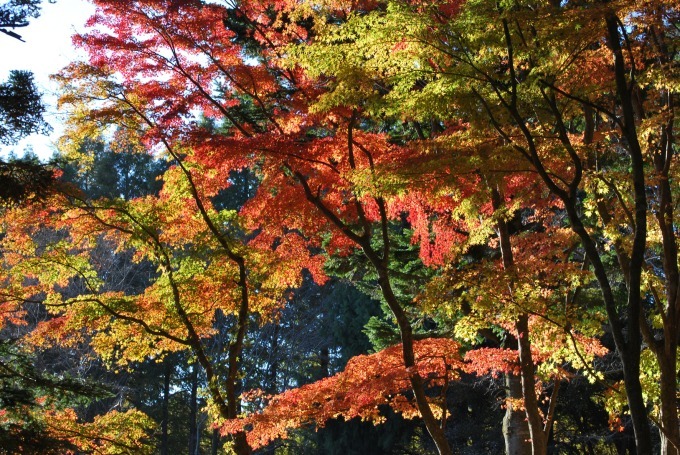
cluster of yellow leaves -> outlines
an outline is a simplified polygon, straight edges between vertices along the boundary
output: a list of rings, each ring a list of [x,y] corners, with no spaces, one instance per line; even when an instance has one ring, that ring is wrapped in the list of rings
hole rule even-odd
[[[76,453],[96,453],[106,455],[141,455],[154,453],[153,445],[148,443],[156,424],[153,420],[140,411],[130,410],[124,412],[112,411],[106,414],[95,417],[92,422],[80,422],[73,410],[69,409],[65,411],[47,412],[44,416],[50,433],[57,438],[71,442],[77,449]]]
[[[114,410],[104,415],[98,416],[88,422],[81,421],[72,408],[60,410],[45,403],[34,408],[22,407],[18,409],[0,409],[0,427],[11,435],[15,429],[23,427],[29,419],[34,431],[40,428],[44,438],[60,441],[64,444],[64,455],[74,455],[84,453],[95,453],[105,455],[139,455],[152,454],[154,450],[150,440],[156,427],[155,422],[143,413],[136,410],[128,410],[124,412]],[[18,440],[18,447],[23,447]]]

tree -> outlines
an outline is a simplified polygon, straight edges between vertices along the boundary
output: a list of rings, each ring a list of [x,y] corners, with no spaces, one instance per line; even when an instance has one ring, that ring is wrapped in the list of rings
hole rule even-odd
[[[327,44],[335,37],[352,37],[344,42],[338,39],[336,49],[353,48],[353,53],[339,53],[336,60],[324,50],[324,43],[304,57],[303,64],[320,67],[320,74],[331,75],[329,101],[357,99],[356,87],[373,87],[376,80],[388,93],[374,110],[416,120],[435,119],[441,124],[458,117],[470,126],[448,136],[450,143],[463,147],[473,144],[490,152],[489,144],[496,144],[495,154],[514,154],[538,174],[546,187],[559,198],[597,280],[624,372],[624,386],[640,452],[651,453],[649,422],[640,379],[640,350],[648,346],[660,373],[659,387],[668,392],[657,403],[662,413],[650,416],[662,433],[664,453],[675,453],[677,445],[677,408],[675,368],[677,362],[675,321],[677,317],[675,239],[666,232],[673,223],[672,186],[666,185],[672,174],[674,80],[670,71],[674,64],[676,33],[669,28],[677,16],[675,6],[659,2],[641,8],[628,4],[586,5],[576,2],[505,6],[479,2],[466,2],[454,18],[440,9],[430,16],[407,2],[390,2],[386,9],[354,18],[354,24],[327,34]],[[612,275],[597,239],[601,234],[618,258],[618,268],[628,290],[625,305],[616,300]],[[346,84],[348,71],[338,71],[337,59],[349,56],[361,66],[363,84]],[[663,280],[666,297],[653,286],[645,290],[642,277]],[[655,268],[645,257],[651,251],[663,251],[661,264]],[[593,207],[599,226],[582,209]],[[585,80],[581,68],[588,68],[595,77]],[[649,322],[659,317],[665,321],[657,329]],[[655,219],[656,226],[647,231],[648,219]],[[368,90],[360,96],[372,100]]]
[[[6,0],[0,7],[0,32],[16,39],[22,40],[20,35],[11,30],[7,30],[7,28],[13,28],[29,26],[29,19],[39,17],[41,0]]]
[[[11,156],[5,161],[0,161],[0,200],[5,205],[10,205],[25,202],[36,202],[44,199],[49,192],[54,180],[54,172],[50,166],[41,164],[38,160],[29,157],[18,158]]]
[[[384,298],[395,315],[401,331],[405,365],[407,369],[415,366],[412,329],[403,307],[391,288],[389,267],[391,255],[386,201],[378,195],[364,197],[344,177],[362,169],[370,172],[375,162],[388,159],[388,152],[399,153],[398,147],[390,146],[381,135],[360,132],[356,125],[362,117],[356,113],[342,113],[340,124],[334,120],[336,113],[324,114],[320,122],[311,117],[313,128],[322,128],[335,136],[314,138],[298,127],[300,119],[293,108],[301,101],[298,96],[280,97],[287,91],[281,77],[304,95],[305,85],[311,84],[290,71],[247,64],[240,56],[242,49],[233,39],[237,33],[223,27],[224,10],[218,6],[157,2],[123,5],[113,2],[99,2],[102,22],[114,31],[115,38],[95,33],[80,38],[80,42],[91,51],[90,65],[74,65],[60,77],[72,87],[64,100],[75,104],[82,103],[95,93],[111,104],[103,109],[84,110],[84,121],[123,122],[127,113],[129,123],[138,124],[149,131],[144,140],[164,147],[177,159],[181,158],[176,148],[184,141],[194,149],[190,162],[213,169],[233,169],[246,163],[254,148],[264,158],[262,175],[270,175],[260,182],[259,197],[241,211],[247,216],[254,216],[260,204],[287,203],[285,223],[253,221],[250,227],[260,232],[250,244],[270,247],[279,243],[298,242],[302,233],[310,247],[320,244],[324,228],[332,233],[331,245],[344,248],[353,244],[362,249],[376,269]],[[448,445],[428,402],[421,376],[411,368],[413,390],[429,431],[442,453],[450,453]],[[229,123],[235,136],[211,135],[189,123],[177,122],[195,106]],[[238,109],[238,97],[212,90],[211,84],[223,81],[259,107],[266,127]],[[258,21],[270,22],[256,4],[254,10],[241,12],[240,19],[249,20],[252,31],[258,31]],[[275,43],[286,35],[276,30],[272,36],[263,35],[257,38],[269,53],[277,51]],[[118,85],[102,65],[105,53],[109,68],[121,68],[128,77]],[[149,71],[168,74],[168,83],[140,80],[136,76]],[[322,182],[325,191],[332,190],[330,199],[315,196],[317,184]],[[227,147],[234,151],[232,156],[216,155],[213,150]],[[307,200],[296,215],[291,212],[301,200],[298,194],[303,194]],[[319,155],[331,150],[333,157],[327,165]],[[137,40],[141,31],[153,31],[143,40]],[[383,226],[373,235],[373,222]],[[203,63],[195,60],[199,53],[207,58]],[[361,142],[371,143],[374,150],[369,151]],[[291,192],[291,176],[297,185]],[[334,164],[333,159],[343,160],[341,166]],[[351,204],[345,205],[342,198],[350,198]],[[340,209],[341,217],[332,214]],[[169,50],[173,57],[163,55]]]
[[[35,133],[47,134],[52,128],[42,119],[45,109],[37,89],[34,84],[32,73],[25,71],[11,71],[8,80],[0,85],[0,144],[7,145],[16,143],[25,136]],[[9,159],[11,160],[0,160],[0,200],[6,203],[17,203],[27,199],[38,199],[44,197],[48,191],[53,179],[53,170],[35,161],[27,160]]]
[[[0,84],[0,144],[5,145],[14,144],[24,137],[35,133],[46,134],[52,129],[45,121],[43,117],[45,110],[40,94],[34,82],[32,72],[15,70],[10,72],[8,80]],[[51,171],[35,163],[0,160],[0,201],[13,203],[20,202],[25,198],[42,197],[48,189],[52,179]],[[26,27],[29,23],[29,19],[39,16],[41,0],[9,0],[0,5],[0,32],[21,40],[21,36],[7,28]]]
[[[455,15],[456,5],[446,5],[451,8],[445,11],[439,6],[414,7],[406,3],[393,2],[386,10],[377,9],[370,14],[351,16],[348,20],[317,28],[323,31],[312,43],[298,46],[292,54],[294,62],[299,63],[312,77],[327,78],[326,93],[318,99],[314,109],[325,110],[341,107],[360,111],[366,117],[394,114],[404,117],[417,116],[413,125],[441,114],[435,110],[422,114],[415,109],[415,113],[402,110],[410,101],[400,97],[393,107],[391,97],[401,89],[409,93],[419,85],[419,71],[410,72],[418,53],[400,40],[404,37],[403,23],[417,24],[418,20],[409,16],[409,12],[427,24],[423,30],[433,30],[439,23],[446,24]],[[474,226],[485,206],[475,213],[470,207],[483,202],[480,191],[473,192],[472,187],[481,185],[487,171],[486,166],[506,165],[509,174],[518,166],[513,163],[487,163],[488,149],[474,148],[470,152],[473,163],[466,168],[459,163],[466,159],[465,150],[452,150],[444,140],[425,143],[422,148],[431,147],[429,158],[417,154],[423,150],[411,144],[410,161],[392,153],[390,165],[371,165],[371,172],[384,174],[367,184],[374,192],[376,187],[389,195],[400,184],[390,180],[391,189],[383,183],[395,174],[405,180],[415,175],[428,183],[410,182],[404,185],[412,195],[419,190],[426,194],[455,194],[455,198],[431,198],[419,207],[403,205],[421,240],[421,250],[430,263],[440,263],[456,256],[450,250],[487,238],[489,225]],[[491,315],[503,310],[503,316],[494,322],[509,325],[516,317],[523,328],[518,335],[524,358],[522,380],[528,384],[535,383],[528,328],[528,310],[539,315],[546,309],[530,309],[539,295],[524,295],[528,302],[517,304],[510,297],[507,302],[497,297],[503,293],[497,279],[489,281],[490,288],[480,293],[479,299],[490,296],[506,308],[492,310]],[[545,452],[551,417],[549,416],[545,425],[540,417],[533,386],[529,385],[524,389],[525,408],[533,414],[534,451]],[[429,134],[444,139],[447,125],[451,134],[457,131],[468,134],[468,129],[455,124],[455,118],[445,118]],[[530,179],[518,179],[510,192],[515,204],[520,204],[518,197],[534,185]],[[475,335],[480,323],[469,318],[460,330]],[[458,235],[458,245],[450,240],[462,223],[470,232],[469,239]],[[438,297],[452,288],[451,283],[447,282],[442,289],[436,287]],[[455,163],[444,154],[449,150],[458,154]],[[507,234],[501,241],[506,243],[504,258],[510,254]],[[415,126],[416,132],[421,139],[426,139],[421,126]],[[428,187],[429,178],[438,178],[435,189]],[[424,40],[417,34],[419,25],[414,25],[414,41]],[[307,191],[307,197],[318,203],[321,198]],[[455,224],[456,216],[471,221]],[[558,328],[570,327],[571,323],[558,324]],[[426,107],[431,108],[432,99],[427,99]],[[324,186],[323,196],[332,191]],[[389,54],[388,49],[402,51]],[[511,267],[512,259],[504,265]],[[499,215],[499,224],[505,220]]]
[[[130,143],[120,136],[109,142],[102,138],[85,140],[78,151],[71,156],[63,155],[56,155],[51,158],[52,165],[57,167],[62,174],[61,181],[72,183],[82,190],[88,199],[96,200],[101,198],[131,200],[145,195],[158,194],[162,186],[161,176],[167,168],[167,164],[164,160],[147,153],[139,144]]]
[[[619,46],[629,41],[628,57],[661,55],[632,48],[654,41],[648,24],[664,25],[649,12],[625,9],[601,8],[570,3],[508,6],[476,2],[247,2],[222,5],[192,1],[150,0],[127,2],[99,0],[92,23],[103,27],[75,38],[89,54],[89,61],[72,64],[57,77],[64,87],[62,105],[72,107],[71,127],[62,144],[67,153],[75,152],[94,137],[113,133],[127,139],[112,160],[162,154],[173,165],[163,173],[163,189],[140,194],[121,189],[96,200],[71,191],[53,197],[46,212],[8,212],[8,287],[23,300],[44,294],[56,317],[38,331],[68,340],[86,336],[98,354],[111,364],[128,367],[180,351],[194,356],[201,371],[191,369],[191,422],[196,422],[198,383],[205,377],[214,424],[232,435],[236,452],[247,453],[298,426],[322,426],[332,417],[382,419],[384,406],[421,418],[439,453],[452,454],[448,386],[458,374],[460,341],[465,343],[468,371],[505,375],[515,386],[508,401],[511,426],[520,431],[526,415],[533,453],[546,453],[559,393],[567,378],[604,380],[591,366],[601,353],[601,311],[605,311],[624,370],[624,386],[640,452],[651,450],[645,394],[663,410],[656,419],[664,433],[664,451],[672,453],[675,436],[669,367],[675,364],[672,306],[659,312],[658,280],[667,279],[672,302],[674,261],[643,261],[657,247],[673,259],[671,183],[653,184],[641,163],[640,108],[627,93]],[[388,323],[371,325],[398,333],[398,343],[369,356],[350,359],[344,371],[331,376],[330,353],[320,348],[312,368],[287,383],[300,386],[241,408],[240,389],[259,375],[269,390],[276,393],[285,364],[273,355],[252,378],[243,377],[249,329],[255,338],[261,324],[271,323],[256,344],[278,348],[286,329],[300,320],[313,329],[324,317],[307,310],[306,293],[327,280],[322,266],[344,262],[344,276],[366,288],[389,309]],[[149,283],[133,291],[115,285],[98,265],[95,246],[109,245],[155,267]],[[42,246],[33,241],[31,223],[38,220],[61,236]],[[664,218],[656,216],[660,243],[647,230],[647,207],[663,207]],[[653,380],[640,379],[641,363],[662,372],[657,400]],[[655,162],[659,175],[671,177],[670,151]],[[671,112],[652,103],[653,132]],[[598,79],[584,82],[575,65],[599,68]],[[83,285],[79,296],[65,298],[60,289],[71,282]],[[628,66],[636,76],[658,80],[639,66]],[[625,304],[617,300],[616,284],[627,287]],[[613,383],[609,408],[623,398]],[[548,407],[539,403],[542,392],[553,395]],[[526,453],[528,445],[506,436],[518,449]],[[593,282],[601,291],[602,306],[593,297]],[[617,256],[620,266],[614,274],[609,251]],[[168,373],[162,385],[169,410]],[[640,355],[642,335],[650,349]],[[572,32],[587,23],[587,33]]]
[[[130,409],[115,410],[106,416],[90,415],[91,410],[108,401],[108,409],[117,390],[107,379],[98,375],[96,362],[89,358],[91,353],[75,340],[70,343],[57,346],[39,342],[40,327],[50,329],[50,320],[39,299],[22,299],[5,286],[2,293],[1,305],[3,316],[0,322],[0,380],[3,392],[0,397],[1,421],[0,437],[4,453],[60,453],[85,450],[115,451],[119,453],[149,453],[146,440],[153,429],[153,423],[142,414]],[[3,269],[2,277],[5,284],[9,284],[8,273]],[[2,254],[12,256],[4,244]],[[128,426],[128,434],[121,433],[120,428]],[[5,257],[4,268],[12,260]],[[43,232],[37,239],[46,237]],[[61,290],[68,294],[68,289]]]
[[[43,119],[45,109],[33,80],[33,75],[29,71],[10,71],[10,76],[6,82],[0,85],[0,143],[6,145],[15,143],[20,139],[32,133],[47,133],[51,129]]]

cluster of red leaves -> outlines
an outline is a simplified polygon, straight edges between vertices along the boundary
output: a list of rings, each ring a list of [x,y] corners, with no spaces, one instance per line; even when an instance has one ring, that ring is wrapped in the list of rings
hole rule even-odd
[[[501,373],[512,373],[518,375],[520,374],[520,368],[518,351],[513,349],[495,348],[479,348],[467,352],[465,355],[465,371],[471,373],[481,376],[491,373],[495,377],[499,377]]]
[[[237,433],[246,430],[249,445],[254,448],[262,447],[277,438],[285,438],[289,430],[312,424],[321,427],[330,419],[341,417],[347,420],[358,417],[365,420],[381,421],[380,405],[388,405],[407,416],[418,416],[415,405],[404,393],[410,389],[410,375],[418,374],[431,386],[443,385],[447,381],[454,378],[463,365],[458,354],[459,344],[449,339],[433,338],[415,342],[416,367],[409,371],[404,367],[401,344],[374,354],[358,356],[351,359],[343,372],[308,385],[287,391],[272,398],[265,410],[241,418],[228,421],[220,428],[223,434]]]
[[[419,244],[420,257],[425,265],[431,267],[442,266],[448,262],[450,253],[456,245],[463,244],[467,238],[465,222],[452,216],[451,212],[456,203],[450,196],[440,196],[434,202],[425,194],[413,191],[408,193],[391,204],[391,208],[395,215],[400,211],[407,214],[407,220],[413,229],[412,244]]]

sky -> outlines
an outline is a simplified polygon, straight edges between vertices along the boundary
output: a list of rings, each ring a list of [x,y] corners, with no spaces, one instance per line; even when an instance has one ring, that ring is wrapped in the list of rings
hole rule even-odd
[[[71,37],[74,33],[84,31],[86,21],[94,11],[94,7],[85,0],[58,0],[53,5],[44,0],[41,16],[32,20],[28,27],[18,28],[13,31],[20,34],[25,42],[22,42],[0,33],[0,80],[5,81],[11,69],[33,71],[36,83],[43,95],[43,100],[47,107],[46,120],[54,128],[54,132],[48,137],[37,135],[32,135],[13,147],[0,148],[0,153],[5,154],[12,150],[21,155],[23,150],[29,147],[42,159],[49,159],[55,149],[54,144],[62,132],[56,106],[56,85],[49,79],[49,75],[55,73],[72,61],[84,55],[73,47]]]

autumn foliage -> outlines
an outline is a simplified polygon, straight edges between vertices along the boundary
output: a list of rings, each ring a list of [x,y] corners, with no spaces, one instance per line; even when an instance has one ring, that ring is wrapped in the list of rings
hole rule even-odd
[[[449,410],[451,384],[472,375],[506,381],[503,399],[508,425],[503,436],[509,452],[543,454],[568,425],[555,429],[565,384],[582,382],[609,392],[600,402],[616,422],[629,418],[639,453],[651,453],[650,421],[660,430],[663,455],[676,455],[680,442],[676,385],[680,281],[674,219],[676,56],[678,7],[668,2],[585,4],[581,2],[498,3],[482,1],[284,1],[204,2],[197,0],[97,0],[89,31],[73,37],[88,59],[70,64],[54,77],[62,86],[61,105],[68,113],[68,128],[60,143],[61,155],[88,170],[92,138],[108,138],[115,153],[152,157],[166,164],[160,178],[161,191],[126,197],[89,198],[86,192],[63,183],[40,204],[23,204],[3,210],[0,327],[17,332],[25,350],[82,349],[109,369],[130,369],[183,354],[191,358],[195,403],[199,380],[204,382],[206,416],[237,453],[248,454],[303,428],[321,429],[331,419],[383,422],[385,406],[421,422],[441,455],[454,453],[449,436],[458,416]],[[320,353],[322,377],[281,381],[276,361],[251,358],[250,347],[265,338],[264,327],[286,327],[285,312],[304,286],[332,284],[334,279],[362,290],[385,306],[383,350],[350,359],[342,371],[328,369],[334,354]],[[140,450],[152,425],[131,403],[82,423],[67,405],[42,410],[56,422],[49,431],[85,451]],[[272,389],[261,393],[242,365],[259,361],[270,370]],[[122,257],[129,257],[128,269],[145,276],[129,286],[106,267]],[[615,378],[600,363],[616,355],[623,375]],[[122,443],[117,427],[135,428]],[[28,320],[37,307],[43,314],[39,320]]]
[[[228,434],[246,429],[248,442],[252,448],[263,447],[276,438],[285,438],[290,430],[311,424],[321,427],[330,419],[342,418],[346,420],[357,418],[377,423],[385,419],[379,406],[388,406],[410,419],[419,415],[414,403],[406,394],[410,388],[409,376],[416,372],[428,381],[428,386],[437,388],[445,394],[448,383],[456,379],[462,364],[458,354],[459,347],[454,341],[443,339],[428,339],[415,343],[416,359],[415,371],[404,368],[401,353],[402,346],[397,345],[374,354],[357,356],[351,359],[341,373],[301,387],[287,391],[269,399],[265,398],[266,406],[261,412],[254,412],[241,419],[228,421],[221,427],[221,431]],[[432,401],[438,406],[440,418],[446,420],[446,411],[441,408],[441,397],[433,397]],[[253,395],[260,400],[264,397]]]

